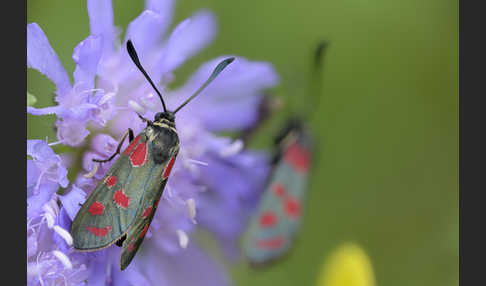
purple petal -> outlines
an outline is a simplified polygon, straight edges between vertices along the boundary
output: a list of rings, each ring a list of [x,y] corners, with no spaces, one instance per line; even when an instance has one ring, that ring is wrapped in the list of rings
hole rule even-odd
[[[151,281],[153,285],[189,285],[208,286],[231,285],[231,283],[226,275],[226,271],[223,266],[206,254],[198,247],[194,241],[190,241],[188,247],[173,255],[168,254],[154,248],[150,249],[152,245],[148,243],[145,247],[151,250],[144,253],[145,255],[136,261],[139,271]]]
[[[68,193],[64,195],[60,195],[59,198],[62,204],[63,208],[71,220],[73,220],[80,208],[80,204],[83,204],[86,199],[86,194],[83,190],[79,188],[74,184],[73,184],[71,189]]]
[[[230,157],[221,157],[217,152],[213,151],[205,154],[200,160],[208,163],[208,168],[201,168],[201,179],[203,183],[209,187],[209,191],[201,194],[198,201],[201,210],[198,215],[199,224],[214,233],[222,242],[226,256],[232,259],[237,252],[236,247],[238,238],[244,230],[244,228],[251,212],[255,207],[260,194],[264,188],[269,171],[269,159],[265,154],[247,151],[239,153]],[[231,192],[227,192],[229,184],[231,187]]]
[[[34,187],[37,183],[38,178],[40,175],[40,171],[39,169],[33,161],[34,160],[27,160],[27,188],[32,187]],[[29,198],[29,193],[28,196]]]
[[[33,162],[40,171],[38,176],[42,176],[41,181],[46,180],[53,182],[62,186],[63,187],[67,187],[68,182],[67,175],[67,170],[62,164],[60,155],[55,154],[48,144],[42,140],[27,140],[27,154],[33,157],[34,161]]]
[[[32,160],[27,160],[27,175],[28,179],[27,190],[27,217],[30,218],[36,217],[42,213],[42,207],[45,203],[51,199],[52,194],[58,190],[59,186],[57,183],[50,181],[46,180],[42,180],[36,191],[37,181],[37,177],[29,179],[29,177],[34,177],[30,173],[34,173],[39,171],[31,171],[37,167],[35,167]]]
[[[208,11],[199,11],[190,18],[183,21],[176,27],[170,36],[163,55],[159,64],[159,68],[163,73],[172,71],[209,44],[215,36],[217,31],[217,25],[214,15]]]
[[[76,46],[72,58],[77,64],[74,74],[75,83],[85,83],[87,89],[92,89],[94,85],[94,79],[97,69],[98,63],[100,59],[102,50],[102,36],[97,36],[91,35]]]
[[[69,119],[67,120],[58,120],[56,123],[57,131],[57,135],[58,139],[62,141],[65,144],[72,146],[76,146],[80,145],[83,141],[90,133],[86,128],[86,122],[80,121],[73,119]]]
[[[134,266],[137,263],[133,263],[127,269],[122,272],[118,269],[114,270],[113,277],[113,285],[118,285],[122,286],[125,285],[130,286],[132,285],[149,286],[156,285],[150,282],[146,277],[137,270]]]
[[[127,30],[125,38],[125,43],[129,38],[133,42],[142,63],[145,61],[141,60],[145,57],[149,56],[149,52],[154,48],[155,44],[159,42],[162,36],[168,27],[170,23],[167,18],[165,18],[161,15],[156,12],[149,10],[145,10],[134,20],[129,24]]]
[[[56,218],[56,222],[55,224],[59,226],[65,230],[69,230],[71,226],[71,222],[72,220],[68,215],[65,208],[61,208]],[[65,239],[61,237],[58,233],[54,231],[53,234],[53,239],[56,244],[60,249],[60,250],[66,254],[68,254],[68,251],[71,247],[67,244]]]
[[[166,21],[170,24],[172,20],[172,17],[174,13],[174,1],[172,0],[146,0],[145,3],[145,9],[154,11],[158,13],[163,17],[167,19]]]
[[[33,115],[44,115],[57,114],[61,113],[63,109],[61,106],[57,105],[58,106],[53,106],[42,108],[37,108],[29,106],[27,108],[27,112]]]
[[[45,203],[51,199],[52,194],[56,192],[59,187],[57,183],[45,180],[42,181],[38,187],[38,191],[34,190],[37,185],[37,179],[32,182],[28,182],[27,187],[27,218],[33,218],[39,215],[43,212],[42,207]],[[32,160],[27,160],[28,177],[30,176],[29,172],[34,168]]]
[[[193,103],[188,105],[182,109],[180,114],[191,114],[191,116],[196,116],[203,121],[205,127],[212,131],[224,131],[242,129],[249,127],[256,122],[258,115],[258,106],[266,89],[271,88],[278,84],[279,78],[272,65],[265,62],[255,62],[239,57],[238,57],[203,91]],[[226,57],[220,57],[206,63],[201,66],[182,88],[174,92],[179,104],[202,85],[207,79],[216,65]],[[225,117],[225,121],[220,119]]]
[[[58,97],[61,97],[72,89],[68,75],[54,50],[52,48],[46,36],[43,31],[38,25],[37,23],[32,23],[27,25],[27,66],[36,69],[47,77],[56,84]]]
[[[128,128],[130,128],[135,131],[135,135],[144,128],[146,124],[143,123],[135,112],[130,110],[128,111],[119,111],[115,123],[110,125],[110,130],[118,139],[126,132]]]
[[[27,140],[27,154],[33,157],[35,160],[39,160],[44,161],[49,160],[56,156],[54,152],[46,142],[42,140]]]
[[[89,98],[89,101],[97,106],[97,108],[92,110],[91,117],[91,122],[95,127],[102,128],[106,126],[107,122],[111,119],[117,114],[118,110],[116,106],[115,106],[117,91],[116,87],[110,82],[105,80],[101,77],[98,77],[97,82],[97,88],[103,89],[95,92],[95,94]]]
[[[37,253],[38,244],[37,241],[37,233],[36,233],[32,231],[27,235],[27,258],[29,258],[35,254]]]
[[[103,55],[110,56],[115,48],[116,30],[114,24],[112,1],[110,0],[88,0],[87,5],[88,13],[90,21],[90,31],[92,35],[102,36]]]
[[[118,142],[110,136],[106,134],[100,133],[102,134],[98,134],[92,139],[91,146],[97,153],[107,156],[110,156],[115,152],[118,145]],[[126,142],[128,139],[127,137]]]

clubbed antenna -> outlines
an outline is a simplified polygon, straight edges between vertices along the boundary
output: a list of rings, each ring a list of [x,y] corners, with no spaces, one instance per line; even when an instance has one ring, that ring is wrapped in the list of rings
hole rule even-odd
[[[325,50],[329,44],[329,42],[327,41],[321,41],[316,48],[314,56],[314,68],[318,70],[322,67],[322,58]]]
[[[129,55],[134,63],[143,74],[157,93],[161,101],[164,111],[165,112],[167,111],[166,108],[164,101],[161,94],[145,70],[142,66],[139,60],[138,56],[134,47],[130,39],[127,42],[127,50]]]
[[[312,72],[310,79],[311,80],[309,86],[310,90],[309,93],[316,97],[318,97],[314,99],[313,108],[314,110],[318,107],[322,88],[322,71],[323,61],[324,55],[326,50],[329,45],[328,41],[322,40],[317,46],[314,53]]]
[[[323,59],[326,51],[329,45],[329,42],[325,40],[321,40],[317,45],[314,50],[311,66],[311,71],[308,80],[307,85],[306,92],[308,96],[312,97],[311,104],[307,103],[304,108],[303,117],[304,119],[311,120],[311,118],[317,114],[318,107],[320,106],[322,86],[322,75]]]
[[[183,103],[173,112],[174,114],[180,110],[183,107],[190,101],[194,98],[210,84],[219,74],[221,72],[232,62],[233,62],[235,58],[231,57],[224,60],[219,63],[214,70],[206,82],[191,96]]]

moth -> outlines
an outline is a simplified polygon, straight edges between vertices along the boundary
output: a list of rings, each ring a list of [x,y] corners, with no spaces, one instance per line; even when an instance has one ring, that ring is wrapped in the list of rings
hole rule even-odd
[[[76,250],[87,251],[101,250],[114,244],[122,248],[119,263],[120,269],[124,270],[130,263],[141,245],[155,213],[160,199],[179,151],[179,140],[175,124],[175,114],[202,91],[222,71],[235,59],[227,58],[218,64],[206,82],[192,95],[174,111],[168,111],[161,94],[141,64],[132,42],[128,40],[126,45],[129,56],[157,93],[162,103],[163,111],[155,114],[154,122],[139,115],[141,120],[147,123],[146,128],[135,137],[132,130],[128,129],[122,137],[115,153],[106,160],[94,159],[93,161],[101,163],[110,161],[119,153],[119,157],[81,207],[74,220],[71,227],[71,234],[73,238],[73,245]],[[121,153],[122,145],[128,134],[130,145]]]
[[[254,266],[260,266],[265,265],[278,259],[288,252],[293,244],[301,224],[310,168],[312,161],[313,146],[310,132],[306,126],[302,116],[292,116],[286,123],[275,138],[276,151],[274,155],[272,171],[266,188],[263,193],[256,211],[250,220],[246,235],[243,240],[243,251],[250,264]],[[328,43],[324,42],[317,47],[314,60],[316,64],[315,68],[319,70],[323,51]]]

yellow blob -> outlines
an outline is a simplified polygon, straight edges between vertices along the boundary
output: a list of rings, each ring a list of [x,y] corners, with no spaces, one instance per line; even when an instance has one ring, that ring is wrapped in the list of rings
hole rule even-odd
[[[355,244],[350,243],[346,243],[335,250],[325,262],[319,275],[317,286],[375,286],[375,279],[371,262],[368,256],[360,247]]]

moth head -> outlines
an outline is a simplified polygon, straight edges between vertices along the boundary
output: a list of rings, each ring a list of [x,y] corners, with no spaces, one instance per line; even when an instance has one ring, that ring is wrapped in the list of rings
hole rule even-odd
[[[166,120],[172,123],[174,123],[175,118],[175,114],[173,112],[167,111],[163,111],[165,112],[160,112],[156,113],[154,120],[156,122],[160,122]]]

